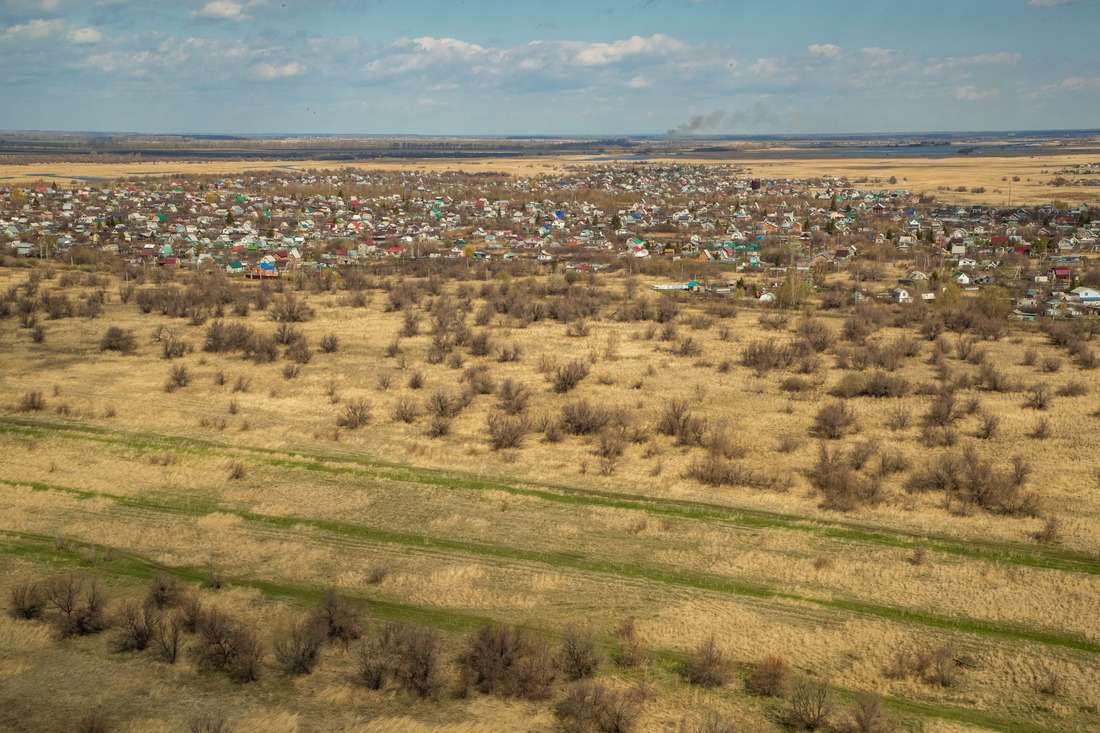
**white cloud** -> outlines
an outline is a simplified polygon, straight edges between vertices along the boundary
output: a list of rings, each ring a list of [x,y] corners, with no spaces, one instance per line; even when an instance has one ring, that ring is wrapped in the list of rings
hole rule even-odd
[[[684,49],[686,44],[661,34],[656,34],[648,38],[635,36],[628,39],[605,43],[599,42],[581,44],[574,56],[575,62],[581,65],[608,65],[631,55],[642,54],[663,54]]]
[[[821,55],[832,58],[840,55],[843,49],[840,47],[833,44],[812,44],[806,48],[808,52]]]
[[[64,22],[59,19],[46,20],[42,19],[33,19],[24,24],[10,26],[5,31],[4,35],[7,37],[19,37],[33,39],[39,39],[60,32],[64,27]]]
[[[69,31],[66,35],[67,40],[71,43],[78,44],[91,44],[99,42],[102,38],[101,32],[94,28],[90,27],[76,28]]]
[[[283,64],[275,64],[267,62],[263,62],[253,66],[250,71],[254,77],[264,80],[270,80],[298,76],[306,72],[307,67],[297,62],[290,62]]]
[[[1081,0],[1028,0],[1027,5],[1031,7],[1050,7],[1077,3]]]
[[[649,86],[649,82],[644,75],[639,75],[632,78],[628,83],[628,87],[635,89],[641,89]]]
[[[999,98],[1000,94],[1000,90],[995,88],[983,91],[978,90],[973,86],[964,86],[956,88],[955,93],[955,98],[959,100],[970,101],[976,101]]]
[[[243,6],[232,0],[212,0],[205,4],[202,8],[191,13],[191,19],[210,19],[240,21],[247,18],[243,11]]]

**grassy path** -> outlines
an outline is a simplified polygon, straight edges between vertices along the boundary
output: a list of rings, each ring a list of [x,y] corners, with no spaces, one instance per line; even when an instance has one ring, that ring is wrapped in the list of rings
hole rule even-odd
[[[889,708],[900,715],[944,720],[1004,733],[1056,733],[1057,729],[1017,720],[983,710],[931,703],[888,695],[883,700]],[[454,611],[392,602],[362,594],[350,593],[352,599],[368,601],[371,617],[383,620],[403,620],[435,627],[451,633],[464,633],[495,619]],[[147,580],[158,572],[168,572],[184,581],[201,582],[204,573],[193,568],[168,566],[136,553],[116,548],[96,547],[105,552],[109,550],[114,557],[110,562],[96,566],[96,574],[136,580]],[[40,563],[67,566],[80,565],[82,561],[76,549],[57,549],[54,538],[41,535],[0,530],[0,544],[5,554]],[[269,598],[286,602],[295,607],[306,608],[316,603],[324,592],[323,588],[306,584],[267,581],[235,575],[228,580],[235,586],[253,588]],[[684,654],[671,650],[654,650],[655,656],[667,668],[676,672],[682,666]],[[837,693],[843,702],[854,697],[854,691],[837,687]],[[554,631],[544,630],[550,636]]]
[[[1100,575],[1100,556],[1058,547],[956,537],[940,533],[920,533],[838,519],[812,520],[796,515],[747,509],[700,501],[665,499],[642,495],[519,480],[487,480],[469,473],[419,468],[381,460],[358,453],[294,449],[292,458],[289,451],[240,446],[197,438],[117,431],[97,426],[0,416],[0,432],[47,438],[57,436],[145,450],[166,450],[186,454],[240,458],[244,454],[266,465],[475,491],[498,491],[554,502],[641,511],[651,515],[674,517],[746,527],[787,530],[887,547],[923,549],[987,562],[1089,574]]]
[[[215,502],[173,498],[161,495],[155,498],[126,496],[40,483],[0,480],[5,485],[26,486],[39,491],[58,491],[85,498],[105,498],[122,507],[195,516],[218,512],[236,516],[249,524],[284,529],[305,527],[360,542],[403,546],[421,551],[432,550],[567,569],[762,600],[801,603],[821,608],[908,624],[1062,647],[1093,654],[1100,653],[1100,644],[1078,636],[957,616],[948,616],[851,599],[821,598],[778,590],[765,584],[744,582],[720,576],[640,563],[611,562],[577,553],[554,551],[540,551],[373,528],[346,522],[279,515],[275,516],[230,507]]]

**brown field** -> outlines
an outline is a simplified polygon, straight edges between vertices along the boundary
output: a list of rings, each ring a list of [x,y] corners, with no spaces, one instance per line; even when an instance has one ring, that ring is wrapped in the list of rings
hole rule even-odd
[[[103,579],[116,606],[140,595],[153,570],[166,570],[191,585],[216,576],[221,587],[200,590],[204,602],[246,619],[269,646],[331,586],[371,606],[372,622],[403,618],[441,628],[449,677],[469,630],[483,620],[521,624],[553,640],[568,624],[589,624],[611,649],[615,625],[630,616],[655,662],[642,672],[604,664],[599,679],[622,689],[644,680],[651,689],[637,731],[691,730],[704,711],[719,711],[745,730],[782,731],[783,700],[746,695],[740,683],[750,662],[770,653],[784,657],[798,673],[830,681],[844,703],[857,690],[878,691],[911,731],[1080,731],[1100,727],[1100,565],[1100,436],[1095,429],[1100,381],[1034,328],[1017,325],[995,341],[947,331],[936,346],[889,305],[874,306],[883,322],[867,338],[843,342],[847,313],[792,314],[783,328],[766,331],[754,310],[708,315],[709,301],[684,298],[671,325],[613,319],[629,284],[617,275],[573,284],[606,291],[603,307],[583,323],[520,319],[486,307],[498,289],[521,281],[388,284],[434,290],[407,311],[420,319],[416,334],[399,338],[400,353],[387,354],[407,321],[384,288],[368,288],[359,307],[343,289],[295,291],[315,312],[297,327],[314,353],[295,375],[283,355],[270,364],[202,350],[210,319],[169,318],[122,302],[112,278],[103,315],[47,320],[41,344],[14,317],[0,320],[0,404],[2,597],[19,581],[69,571]],[[313,675],[287,678],[267,655],[260,681],[243,686],[196,667],[186,654],[171,667],[146,652],[110,653],[103,633],[59,641],[45,622],[0,617],[0,730],[63,730],[88,710],[102,710],[125,731],[182,731],[200,709],[223,713],[239,731],[396,731],[450,733],[557,730],[552,703],[484,695],[423,701],[396,689],[368,690],[354,683],[355,651],[332,645]],[[1031,465],[1022,487],[1039,499],[1035,511],[995,512],[940,491],[909,491],[909,478],[955,454],[1002,472],[1019,455]],[[859,431],[822,442],[810,433],[816,415],[844,375],[882,371],[909,383],[903,397],[848,397]],[[825,508],[810,479],[822,450],[867,454],[849,480],[877,478],[879,499],[844,512]],[[740,364],[754,342],[796,343],[810,316],[831,337],[815,364],[759,371]],[[432,307],[446,297],[492,345],[477,356],[470,340],[450,351],[464,359],[432,362]],[[681,673],[684,657],[711,634],[738,664],[737,681],[712,691],[688,686]],[[486,427],[506,378],[527,387],[527,432],[517,447],[493,450]],[[948,648],[960,682],[950,687],[885,674],[898,652]],[[617,429],[550,442],[547,427],[578,400],[613,411]],[[922,439],[922,421],[934,398],[916,387],[959,379],[949,447]],[[469,389],[483,378],[442,437],[431,437],[428,398]],[[700,441],[660,433],[661,417],[672,400],[681,400],[700,421]],[[888,367],[838,368],[847,349],[910,343]],[[547,380],[554,368],[576,358],[591,370],[572,391],[558,395]],[[715,487],[687,476],[710,453],[740,476]],[[134,354],[99,350],[109,325],[135,333]],[[222,318],[269,334],[277,329],[269,308]],[[356,399],[370,405],[370,420],[355,430],[336,423]],[[104,284],[67,286],[48,278],[39,288],[75,299]],[[161,358],[165,327],[192,349],[177,360]],[[1010,385],[1004,392],[981,387],[982,364],[994,365]],[[24,285],[28,271],[0,268],[0,292]],[[1023,407],[1037,384],[1056,394],[1044,410]],[[192,376],[187,385],[165,392],[170,370],[184,365]],[[1049,516],[1058,520],[1058,536],[1035,540]],[[255,284],[226,284],[234,298],[248,298]],[[41,410],[20,409],[26,394],[41,393]],[[340,338],[334,354],[317,350],[327,333]],[[975,436],[990,415],[1000,422],[985,440]],[[499,361],[500,346],[519,348],[519,361]],[[564,290],[562,277],[528,280]],[[394,417],[400,407],[413,407],[410,423]],[[1045,418],[1049,436],[1028,437]],[[654,298],[642,277],[636,295]],[[903,468],[875,472],[888,458]]]
[[[847,177],[858,188],[892,188],[933,193],[937,200],[963,204],[1010,205],[1035,205],[1059,200],[1074,203],[1100,202],[1100,187],[1052,186],[1048,183],[1060,175],[1072,179],[1072,175],[1059,172],[1078,164],[1098,162],[1096,154],[1068,147],[1056,154],[1000,157],[993,155],[936,159],[896,157],[868,158],[861,157],[815,158],[807,154],[789,158],[754,156],[751,150],[718,157],[653,157],[647,162],[654,165],[683,164],[730,164],[739,166],[745,175],[776,179],[807,179],[821,177]],[[523,158],[441,159],[342,162],[324,161],[261,161],[158,162],[126,164],[64,163],[40,163],[24,165],[0,165],[0,181],[4,185],[23,185],[42,180],[60,180],[65,186],[83,185],[80,178],[127,179],[157,175],[223,175],[290,166],[299,170],[358,168],[375,170],[492,171],[520,177],[560,173],[569,168],[591,166],[590,156],[547,156]],[[984,193],[971,193],[971,188],[985,188]],[[892,176],[897,179],[896,185],[886,182]],[[962,185],[967,191],[956,191]]]

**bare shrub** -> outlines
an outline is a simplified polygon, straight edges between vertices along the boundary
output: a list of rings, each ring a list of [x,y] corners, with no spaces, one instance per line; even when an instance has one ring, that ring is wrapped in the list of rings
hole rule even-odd
[[[1031,431],[1026,434],[1028,438],[1036,440],[1041,440],[1049,438],[1051,434],[1051,427],[1049,419],[1044,417],[1039,419],[1034,425]]]
[[[783,658],[773,655],[769,655],[761,658],[752,664],[745,684],[748,691],[760,696],[775,697],[786,697],[789,692],[792,670]]]
[[[232,461],[229,466],[229,471],[228,478],[231,480],[239,480],[244,478],[247,473],[247,469],[244,463],[240,461]]]
[[[9,590],[9,611],[14,618],[28,620],[41,618],[47,603],[47,597],[41,583],[28,580],[23,580],[15,583]]]
[[[487,416],[487,428],[489,433],[490,441],[493,450],[500,450],[519,447],[529,428],[527,419],[519,415],[509,415],[503,412],[493,411]]]
[[[557,660],[559,668],[567,681],[573,681],[592,676],[603,661],[605,657],[603,649],[592,630],[569,626],[563,631]]]
[[[170,370],[169,375],[164,385],[164,391],[169,393],[188,386],[192,380],[192,375],[186,365],[182,364],[174,365]]]
[[[1035,540],[1043,544],[1054,544],[1061,541],[1061,523],[1057,516],[1052,515],[1047,517],[1042,528],[1033,534]]]
[[[536,699],[545,699],[549,694],[554,677],[553,663],[545,643],[535,639],[519,628],[485,624],[468,638],[465,650],[458,659],[462,689],[474,689],[487,694],[494,693]]]
[[[995,437],[998,432],[1001,420],[998,416],[990,414],[983,414],[980,419],[978,428],[975,434],[979,439],[991,439]]]
[[[184,598],[186,587],[176,578],[164,572],[157,572],[150,581],[146,597],[146,603],[158,609],[172,608],[180,604]]]
[[[1057,395],[1063,397],[1070,397],[1083,396],[1089,393],[1089,386],[1083,382],[1076,380],[1071,380],[1057,390]]]
[[[840,733],[897,733],[903,729],[896,720],[891,716],[883,703],[881,696],[875,693],[867,692],[858,692],[845,712],[845,718],[839,725]]]
[[[412,423],[416,420],[419,415],[419,409],[416,401],[408,397],[401,397],[395,405],[392,412],[393,420],[397,422]]]
[[[824,405],[815,416],[813,425],[811,429],[811,434],[824,439],[831,440],[839,439],[858,430],[858,422],[854,410],[845,403],[839,401]]]
[[[857,474],[852,468],[851,461],[846,459],[840,448],[831,449],[824,442],[819,446],[818,461],[807,474],[811,484],[822,496],[821,507],[841,511],[851,511],[863,505],[878,503],[881,499],[881,487],[876,479]]]
[[[309,321],[314,317],[314,311],[304,301],[300,301],[293,295],[288,293],[275,298],[269,309],[270,316],[273,320],[283,323],[293,323]]]
[[[562,430],[571,435],[587,435],[597,433],[611,421],[613,415],[605,408],[594,405],[587,400],[582,399],[565,405],[562,407],[559,425]]]
[[[319,617],[312,615],[296,622],[285,636],[274,643],[274,650],[276,662],[285,674],[293,676],[309,675],[320,661],[323,644],[326,638],[326,628]]]
[[[825,682],[806,677],[799,677],[793,682],[786,710],[786,718],[795,729],[813,731],[826,726],[833,712],[834,705],[832,687]]]
[[[553,391],[560,394],[568,392],[575,388],[590,372],[590,367],[586,362],[578,360],[572,360],[553,369],[550,378]]]
[[[162,616],[155,606],[131,601],[123,606],[117,615],[114,624],[117,630],[110,642],[110,649],[115,652],[141,651],[147,649],[160,632]]]
[[[328,354],[335,353],[339,348],[339,339],[335,333],[327,333],[320,338],[319,347],[322,352]]]
[[[789,367],[795,360],[796,354],[789,346],[780,344],[772,339],[764,341],[758,340],[750,343],[741,352],[740,362],[743,366],[753,369],[759,376],[773,369]]]
[[[442,667],[442,635],[438,630],[427,627],[406,624],[401,626],[394,679],[402,688],[422,698],[437,698],[444,689],[445,683]]]
[[[408,388],[412,390],[418,390],[424,387],[426,379],[422,371],[416,370],[410,374],[407,384]]]
[[[360,398],[356,398],[347,402],[337,420],[337,426],[352,429],[356,429],[370,422],[372,415],[372,409],[369,403]]]
[[[334,588],[329,587],[325,592],[318,604],[311,612],[311,617],[317,620],[326,637],[339,642],[346,647],[350,642],[360,638],[363,632],[363,609],[343,596]],[[381,578],[369,582],[380,582]]]
[[[525,412],[530,398],[530,391],[518,381],[508,378],[501,383],[497,393],[499,399],[498,406],[502,411],[509,415],[517,415]]]
[[[685,668],[685,675],[689,683],[706,688],[723,686],[730,683],[734,677],[734,671],[732,663],[719,646],[714,636],[706,638],[689,656]]]
[[[126,354],[132,353],[136,348],[136,338],[134,332],[117,326],[111,326],[106,331],[100,341],[99,346],[100,351],[104,351],[111,350]]]
[[[583,679],[569,687],[564,698],[555,705],[554,712],[563,730],[567,733],[630,733],[635,730],[642,708],[642,699],[632,690],[615,690],[602,683]]]
[[[106,613],[108,598],[99,580],[95,578],[85,579],[70,572],[69,574],[52,578],[43,586],[48,606],[59,613],[54,619],[56,629],[63,639],[71,636],[95,634],[107,628],[108,624]]]
[[[474,393],[479,395],[490,394],[495,390],[496,386],[495,382],[490,374],[488,366],[484,364],[475,364],[464,370],[461,382],[465,382]]]
[[[1039,383],[1033,386],[1029,389],[1025,400],[1025,407],[1037,410],[1045,410],[1050,406],[1052,399],[1051,393],[1047,385]]]
[[[621,667],[631,669],[647,666],[650,662],[650,655],[643,645],[640,636],[637,631],[635,620],[631,617],[626,619],[619,623],[614,632],[618,643],[614,655],[614,662]]]
[[[46,402],[42,392],[37,390],[33,390],[25,393],[21,396],[16,409],[21,412],[27,412],[40,411],[45,410]]]
[[[226,672],[233,681],[240,683],[252,682],[259,678],[263,657],[263,649],[258,639],[248,626],[232,618],[215,608],[205,612],[199,622],[197,629],[199,636],[192,650],[197,663],[202,668]]]

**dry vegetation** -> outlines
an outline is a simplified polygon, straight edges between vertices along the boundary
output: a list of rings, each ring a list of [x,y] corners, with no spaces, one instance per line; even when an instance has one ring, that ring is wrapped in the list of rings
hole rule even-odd
[[[465,277],[309,278],[260,286],[206,273],[128,286],[96,272],[62,282],[40,270],[1,270],[8,316],[0,321],[0,447],[4,451],[0,649],[0,728],[7,730],[233,731],[697,731],[821,729],[853,731],[1086,730],[1100,726],[1100,677],[1097,386],[1091,322],[1011,327],[962,305],[945,309],[867,303],[858,308],[784,313],[722,307],[707,299],[660,297],[621,277],[472,280]],[[60,294],[83,307],[51,318],[48,305]]]

